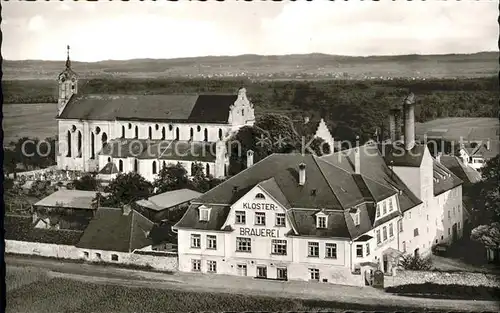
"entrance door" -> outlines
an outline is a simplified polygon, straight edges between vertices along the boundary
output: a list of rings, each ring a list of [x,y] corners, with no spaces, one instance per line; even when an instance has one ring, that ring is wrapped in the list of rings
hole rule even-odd
[[[456,242],[458,238],[457,224],[455,224],[457,223],[453,224],[452,229],[452,242]]]
[[[287,268],[277,268],[277,279],[282,280],[287,280]]]
[[[237,267],[237,274],[240,276],[247,276],[247,265],[245,264],[238,264]]]

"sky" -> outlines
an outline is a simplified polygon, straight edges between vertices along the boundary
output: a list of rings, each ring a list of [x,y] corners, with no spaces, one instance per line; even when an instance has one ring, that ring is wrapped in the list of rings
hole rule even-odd
[[[230,55],[253,54],[272,55],[318,53],[361,56],[374,55],[469,53],[498,50],[498,2],[486,0],[476,1],[379,1],[336,1],[316,0],[312,2],[272,2],[268,1],[250,2],[228,0],[224,2],[211,1],[205,2],[132,1],[128,2],[39,1],[35,2],[16,1],[2,2],[2,22],[1,27],[3,34],[2,57],[9,60],[37,59],[50,60],[61,60],[66,58],[66,46],[71,45],[71,59],[79,61],[122,60],[138,58],[154,58],[158,59],[215,55]]]

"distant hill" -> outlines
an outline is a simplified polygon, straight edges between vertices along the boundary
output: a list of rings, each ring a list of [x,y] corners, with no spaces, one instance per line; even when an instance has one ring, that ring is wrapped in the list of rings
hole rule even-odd
[[[72,62],[74,70],[84,78],[99,77],[136,77],[140,78],[197,77],[248,77],[258,79],[309,79],[342,78],[358,79],[381,78],[387,79],[396,77],[417,78],[456,78],[489,76],[498,74],[498,52],[481,52],[473,54],[419,55],[379,56],[358,57],[322,54],[317,53],[311,54],[274,55],[268,56],[250,54],[237,56],[213,56],[171,59],[135,59],[122,61],[110,60],[95,62]],[[17,79],[54,79],[64,66],[64,61],[23,60],[17,61],[3,60],[4,79],[10,80]]]

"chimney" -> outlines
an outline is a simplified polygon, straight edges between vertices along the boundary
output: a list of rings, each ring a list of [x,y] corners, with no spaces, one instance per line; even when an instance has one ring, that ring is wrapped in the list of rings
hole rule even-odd
[[[354,166],[355,174],[360,174],[360,158],[359,147],[356,147],[354,150]]]
[[[396,142],[394,141],[400,140],[401,134],[401,117],[400,110],[398,109],[392,109],[390,110],[389,121],[389,129],[391,142]]]
[[[306,116],[305,118],[304,116],[304,124],[307,124],[310,120],[310,118]]]
[[[248,150],[247,153],[247,168],[251,167],[253,165],[254,159],[253,161],[254,152],[252,150]]]
[[[300,165],[299,163],[299,185],[302,186],[305,184],[306,178],[306,165],[305,163],[301,163]]]
[[[131,205],[124,205],[122,208],[122,213],[123,215],[127,215],[127,217],[130,213],[132,209],[131,210]]]
[[[411,150],[415,145],[415,124],[414,107],[415,101],[413,92],[411,93],[404,99],[404,141],[406,150]]]
[[[438,152],[435,158],[438,163],[441,163],[441,159],[442,153],[440,152]]]
[[[490,149],[490,140],[488,139],[485,146],[487,148],[485,149],[489,151]]]

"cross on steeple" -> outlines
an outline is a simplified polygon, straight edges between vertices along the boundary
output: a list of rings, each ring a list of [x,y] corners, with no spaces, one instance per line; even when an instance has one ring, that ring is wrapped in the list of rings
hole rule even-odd
[[[68,44],[67,46],[67,54],[66,67],[68,70],[71,66],[71,63],[69,54],[70,50],[70,46]]]

